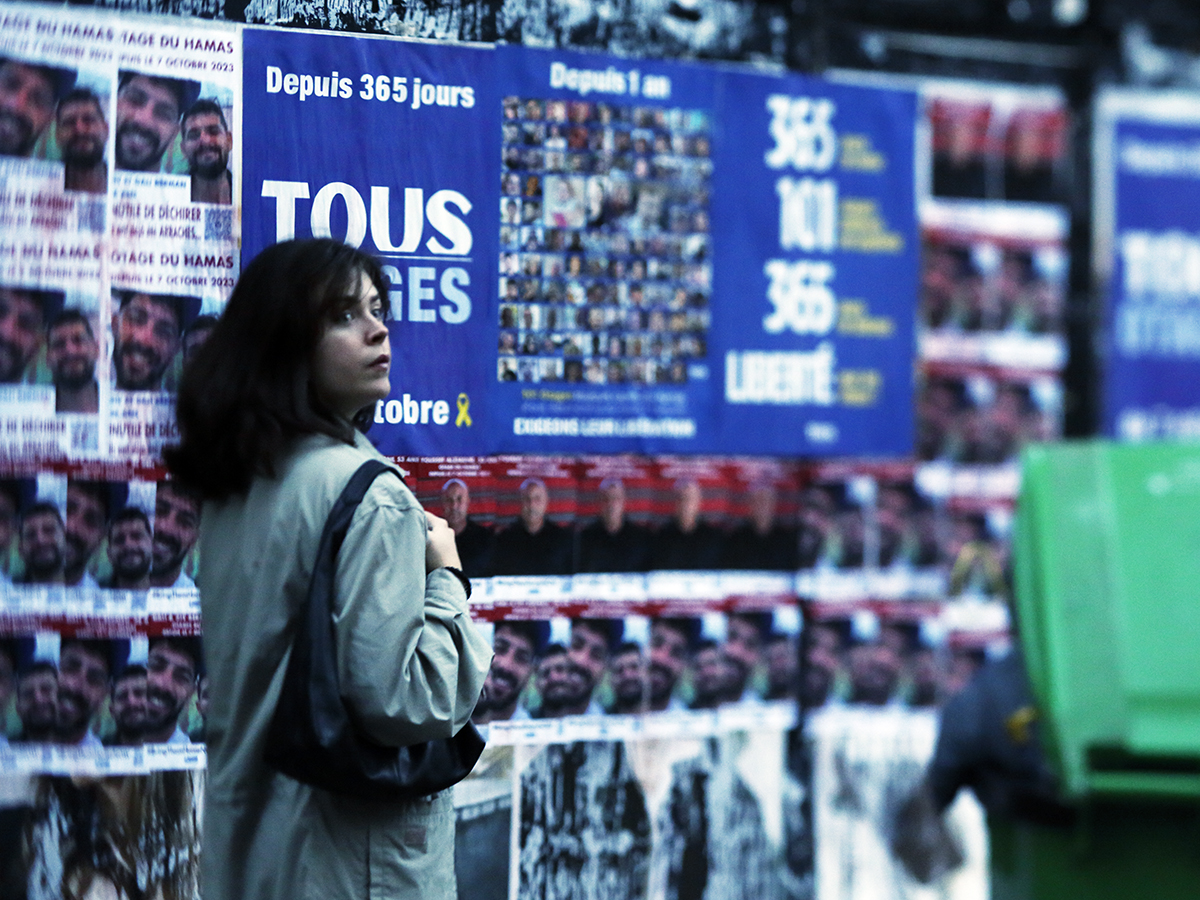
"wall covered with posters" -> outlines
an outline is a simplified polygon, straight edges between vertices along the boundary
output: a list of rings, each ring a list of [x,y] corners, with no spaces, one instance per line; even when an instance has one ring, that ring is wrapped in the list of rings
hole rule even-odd
[[[334,235],[379,254],[388,272],[397,375],[369,433],[428,507],[451,521],[476,588],[471,603],[497,654],[477,716],[491,745],[473,776],[457,788],[459,880],[464,897],[877,897],[880,883],[905,896],[979,896],[986,845],[977,808],[955,808],[958,861],[927,884],[898,865],[892,848],[903,802],[917,786],[932,744],[934,711],[1007,636],[1004,575],[1020,444],[1059,433],[1066,212],[1056,204],[1067,128],[1056,92],[950,82],[856,82],[549,49],[616,49],[622,21],[644,53],[649,34],[676,55],[746,57],[750,51],[707,52],[705,41],[754,42],[778,30],[760,13],[703,37],[695,4],[671,4],[679,33],[635,29],[638,18],[456,9],[492,22],[460,35],[485,38],[537,20],[552,23],[541,48],[408,42],[7,4],[0,8],[0,89],[23,97],[0,122],[0,570],[0,877],[15,896],[50,897],[110,882],[120,895],[194,896],[207,696],[195,571],[200,504],[165,475],[158,454],[173,437],[172,398],[181,367],[220,313],[244,257],[291,235]],[[255,16],[289,19],[282,5]]]

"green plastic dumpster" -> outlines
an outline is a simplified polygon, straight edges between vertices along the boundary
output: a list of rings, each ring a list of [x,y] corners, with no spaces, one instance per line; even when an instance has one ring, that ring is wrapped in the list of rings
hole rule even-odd
[[[1026,448],[1013,550],[1017,629],[1042,717],[1042,737],[1067,797],[1079,805],[1080,819],[1068,832],[992,822],[993,898],[1081,898],[1200,898],[1200,444],[1113,445],[1102,441]]]

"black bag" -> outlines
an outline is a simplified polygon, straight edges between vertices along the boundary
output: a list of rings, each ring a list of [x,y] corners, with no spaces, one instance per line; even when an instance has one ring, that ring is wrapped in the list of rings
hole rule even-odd
[[[377,460],[368,460],[354,474],[330,512],[322,534],[305,605],[294,640],[281,694],[267,732],[264,757],[267,764],[297,781],[335,793],[368,800],[408,800],[430,795],[458,783],[470,772],[484,748],[484,740],[471,722],[453,737],[400,748],[382,746],[360,732],[342,699],[338,684],[333,621],[336,559],[354,513],[370,485],[380,473],[394,470]]]

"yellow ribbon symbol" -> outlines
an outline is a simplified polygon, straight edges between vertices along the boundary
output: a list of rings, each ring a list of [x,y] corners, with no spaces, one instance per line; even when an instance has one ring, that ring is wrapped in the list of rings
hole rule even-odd
[[[472,422],[469,412],[469,396],[465,393],[459,393],[457,400],[457,405],[458,415],[456,421],[456,427],[471,426]]]

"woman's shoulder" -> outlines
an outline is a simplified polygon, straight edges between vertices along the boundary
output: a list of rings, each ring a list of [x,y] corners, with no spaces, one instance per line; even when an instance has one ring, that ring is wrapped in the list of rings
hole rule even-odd
[[[284,484],[289,482],[306,491],[326,495],[330,504],[342,491],[354,473],[365,462],[372,459],[383,461],[400,476],[402,472],[392,461],[380,455],[363,436],[357,435],[353,445],[322,435],[314,435],[301,440],[279,473]],[[419,507],[419,503],[400,477],[380,475],[372,484],[363,502],[364,506]]]

